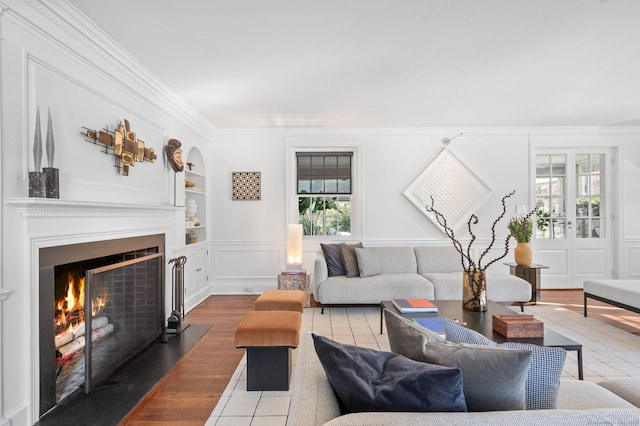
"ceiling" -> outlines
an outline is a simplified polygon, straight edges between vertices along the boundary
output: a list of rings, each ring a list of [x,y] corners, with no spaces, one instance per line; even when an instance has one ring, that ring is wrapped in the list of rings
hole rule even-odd
[[[640,126],[640,0],[142,0],[68,0],[218,128],[307,127],[465,127],[596,126]]]

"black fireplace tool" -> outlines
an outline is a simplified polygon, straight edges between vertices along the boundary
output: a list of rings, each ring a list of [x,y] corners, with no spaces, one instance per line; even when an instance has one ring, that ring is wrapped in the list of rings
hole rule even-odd
[[[184,304],[184,266],[187,260],[185,255],[169,260],[169,264],[173,264],[172,269],[172,311],[167,320],[167,325],[165,333],[170,334],[179,334],[191,324],[184,324],[183,321],[185,313]]]

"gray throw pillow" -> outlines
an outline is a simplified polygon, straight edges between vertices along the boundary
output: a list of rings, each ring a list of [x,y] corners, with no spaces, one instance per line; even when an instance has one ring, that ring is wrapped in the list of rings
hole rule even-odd
[[[443,412],[454,411],[458,412],[466,411],[463,389],[462,375],[459,368],[452,368],[418,362],[390,352],[385,352],[339,343],[318,335],[312,334],[317,355],[340,404],[343,413],[382,411],[405,412],[417,412],[432,411]]]
[[[354,245],[345,244],[341,246],[343,260],[344,266],[346,272],[346,276],[350,278],[354,277],[358,277],[360,273],[358,267],[357,258],[355,253],[355,249],[363,247],[362,243],[352,244]]]
[[[355,251],[357,259],[358,266],[360,277],[365,277],[377,275],[381,274],[382,270],[381,262],[377,253],[373,248],[356,248]]]
[[[412,359],[418,359],[423,352],[425,347],[432,343],[443,343],[446,341],[436,333],[422,326],[411,320],[395,314],[385,308],[384,315],[387,329],[387,333],[391,351],[405,356]]]
[[[475,345],[457,344],[445,342],[435,333],[425,328],[418,330],[414,327],[409,327],[406,319],[390,311],[384,310],[388,336],[392,351],[418,361],[461,368],[463,376],[463,387],[468,411],[484,411],[517,410],[525,408],[525,386],[531,358],[531,350],[515,350]],[[400,339],[413,340],[418,343],[397,344]]]
[[[527,375],[525,397],[526,395],[526,409],[530,410],[539,409],[556,409],[561,376],[566,358],[566,350],[558,347],[547,347],[531,344],[512,342],[506,342],[499,345],[481,334],[448,320],[445,320],[445,328],[447,340],[457,343],[477,344],[512,349],[523,349],[530,350],[532,354],[530,367]]]
[[[327,264],[328,272],[328,277],[337,276],[342,276],[346,274],[344,266],[341,246],[344,244],[325,244],[321,243],[321,247]]]

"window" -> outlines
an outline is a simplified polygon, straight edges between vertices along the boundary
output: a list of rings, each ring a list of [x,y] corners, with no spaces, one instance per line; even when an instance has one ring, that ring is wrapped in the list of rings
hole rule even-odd
[[[566,194],[567,166],[567,159],[565,154],[538,154],[536,157],[536,215],[537,225],[536,238],[553,239],[562,239],[566,238],[566,231],[567,223],[565,206],[567,202]]]
[[[605,219],[603,213],[601,216],[601,208],[604,212],[604,204],[606,197],[604,191],[605,156],[602,154],[576,154],[576,162],[575,166],[576,174],[576,238],[604,238],[604,223]]]
[[[352,184],[352,152],[296,152],[296,180],[298,199],[298,220],[303,226],[304,235],[320,236],[341,235],[351,235],[351,206]]]

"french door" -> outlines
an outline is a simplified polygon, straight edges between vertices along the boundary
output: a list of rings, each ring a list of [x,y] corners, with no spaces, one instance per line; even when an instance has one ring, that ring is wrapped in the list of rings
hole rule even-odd
[[[582,288],[584,279],[610,278],[614,275],[612,257],[613,238],[612,213],[613,200],[611,188],[612,164],[610,151],[606,149],[592,149],[570,148],[572,149],[552,150],[537,149],[535,155],[535,202],[537,213],[535,231],[535,261],[550,268],[543,271],[542,288]]]

